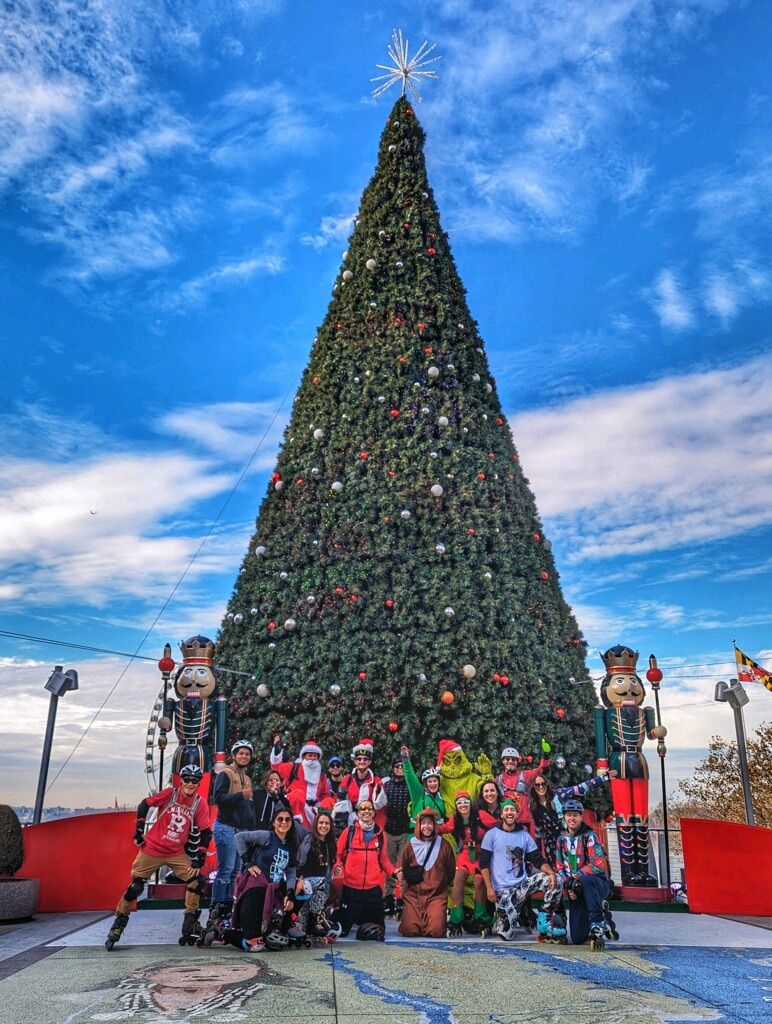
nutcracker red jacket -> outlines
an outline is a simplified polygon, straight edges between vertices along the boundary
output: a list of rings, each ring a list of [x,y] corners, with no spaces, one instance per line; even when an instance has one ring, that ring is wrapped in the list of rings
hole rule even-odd
[[[385,836],[379,826],[374,826],[372,837],[366,842],[362,826],[358,821],[343,830],[337,842],[337,860],[343,869],[343,885],[353,889],[362,890],[376,887],[383,888],[386,876],[392,875],[396,869],[387,856]]]

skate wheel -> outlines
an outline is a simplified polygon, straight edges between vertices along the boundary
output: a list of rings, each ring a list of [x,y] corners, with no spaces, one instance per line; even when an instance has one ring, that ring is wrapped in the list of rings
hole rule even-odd
[[[105,947],[107,951],[112,951],[115,944],[115,940],[108,938],[105,942]]]

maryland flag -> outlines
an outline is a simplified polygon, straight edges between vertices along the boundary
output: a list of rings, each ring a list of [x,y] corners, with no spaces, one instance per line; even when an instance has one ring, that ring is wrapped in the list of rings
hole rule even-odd
[[[760,682],[772,693],[772,674],[760,666],[735,646],[735,653],[737,668],[737,677],[740,682]]]

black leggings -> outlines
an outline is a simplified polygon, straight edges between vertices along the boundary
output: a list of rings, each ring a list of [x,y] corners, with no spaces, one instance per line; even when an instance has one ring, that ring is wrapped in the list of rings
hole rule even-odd
[[[336,917],[342,928],[342,935],[347,935],[354,924],[359,924],[373,923],[385,927],[384,914],[383,892],[379,886],[361,890],[354,889],[343,885],[340,907]]]

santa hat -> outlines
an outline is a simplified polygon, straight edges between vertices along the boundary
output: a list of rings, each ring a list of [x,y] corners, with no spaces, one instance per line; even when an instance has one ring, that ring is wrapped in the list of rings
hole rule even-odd
[[[352,757],[355,757],[359,755],[365,755],[372,758],[374,747],[373,741],[368,738],[362,738],[354,747],[352,750]]]
[[[298,757],[302,758],[305,753],[315,753],[321,758],[322,751],[321,747],[315,742],[317,741],[310,739],[300,749]]]
[[[461,745],[455,741],[448,739],[441,739],[438,744],[438,765],[440,765],[445,755],[456,750],[461,750]]]

